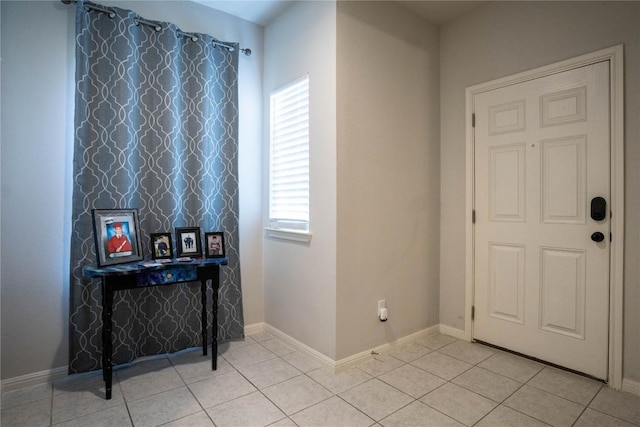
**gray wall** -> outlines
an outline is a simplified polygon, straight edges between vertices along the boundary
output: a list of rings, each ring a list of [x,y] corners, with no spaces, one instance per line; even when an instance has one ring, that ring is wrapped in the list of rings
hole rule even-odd
[[[626,182],[625,197],[625,251],[624,378],[636,381],[640,380],[640,266],[638,260],[640,253],[640,217],[637,213],[640,206],[640,143],[640,6],[639,2],[494,2],[448,24],[441,28],[441,181],[442,203],[440,277],[440,323],[464,330],[465,284],[464,270],[465,224],[465,87],[570,58],[622,43],[625,47],[625,178]]]
[[[264,111],[266,124],[269,116],[269,96],[272,91],[308,73],[310,86],[310,230],[313,235],[309,244],[266,238],[264,242],[264,296],[265,322],[331,359],[335,359],[336,307],[335,291],[336,239],[335,165],[336,135],[335,43],[336,21],[335,3],[323,1],[294,2],[265,28]],[[268,165],[269,137],[265,126],[264,143],[265,165]],[[264,180],[265,196],[268,192],[268,167],[265,166]],[[265,197],[265,224],[267,224],[268,202]]]
[[[1,192],[2,278],[1,300],[2,352],[2,378],[41,371],[65,365],[67,361],[68,293],[67,289],[68,243],[70,228],[69,191],[67,186],[71,159],[69,141],[73,131],[73,73],[68,72],[73,54],[73,20],[62,4],[3,2],[1,30],[2,54],[2,188]]]
[[[1,11],[2,96],[1,163],[1,287],[1,375],[5,379],[66,367],[68,360],[68,248],[70,236],[71,165],[73,144],[75,53],[74,36],[75,11],[73,6],[65,6],[58,0],[21,2],[3,1]],[[262,27],[190,2],[132,2],[109,3],[133,10],[147,18],[174,22],[184,30],[208,33],[224,40],[237,41],[253,50],[254,55],[240,58],[240,237],[245,320],[247,324],[260,322],[264,320],[262,279],[261,124],[263,31]]]
[[[438,323],[440,158],[439,99],[439,41],[438,28],[426,22],[394,2],[348,2],[338,2],[337,50],[338,102],[338,169],[337,192],[338,207],[337,262],[337,360],[389,343]],[[377,319],[377,301],[385,298],[389,312],[389,320],[384,324]]]

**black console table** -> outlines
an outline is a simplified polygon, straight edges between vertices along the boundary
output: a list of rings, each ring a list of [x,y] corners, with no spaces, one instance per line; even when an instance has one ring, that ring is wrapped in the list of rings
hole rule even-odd
[[[213,293],[212,312],[212,370],[217,370],[217,332],[218,292],[220,284],[219,274],[221,265],[227,265],[228,258],[209,258],[184,261],[171,260],[171,262],[152,265],[150,261],[115,265],[104,267],[86,266],[82,269],[84,276],[90,278],[100,278],[102,283],[102,343],[103,347],[102,354],[103,377],[106,387],[106,399],[111,399],[112,391],[112,354],[113,350],[112,335],[112,322],[113,296],[116,291],[161,285],[168,285],[186,282],[197,281],[201,282],[201,295],[202,307],[201,314],[203,355],[207,356],[207,320],[206,287],[207,281],[211,281]]]

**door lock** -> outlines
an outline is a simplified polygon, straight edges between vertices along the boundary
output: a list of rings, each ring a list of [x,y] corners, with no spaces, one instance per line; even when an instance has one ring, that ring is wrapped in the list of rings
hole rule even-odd
[[[607,204],[605,199],[601,197],[594,197],[591,202],[591,218],[595,221],[603,221],[606,217],[606,206]]]

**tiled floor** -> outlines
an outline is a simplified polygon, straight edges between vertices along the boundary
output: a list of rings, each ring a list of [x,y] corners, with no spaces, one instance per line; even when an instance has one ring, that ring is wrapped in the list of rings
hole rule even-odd
[[[387,426],[634,426],[640,426],[640,397],[612,390],[600,383],[483,346],[464,342],[441,334],[426,337],[336,374],[265,332],[240,341],[221,345],[217,371],[210,371],[210,357],[203,357],[197,349],[165,357],[149,359],[115,369],[113,399],[105,400],[101,374],[72,376],[58,382],[7,392],[2,395],[1,425],[5,427],[20,426],[91,426],[337,426],[352,427],[378,425]]]

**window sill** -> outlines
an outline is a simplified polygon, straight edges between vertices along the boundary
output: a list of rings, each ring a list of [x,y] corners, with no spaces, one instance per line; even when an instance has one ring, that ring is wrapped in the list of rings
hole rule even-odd
[[[297,242],[304,243],[310,243],[312,237],[312,233],[305,231],[282,229],[273,228],[269,227],[265,227],[266,235],[267,237],[280,240],[284,240]]]

